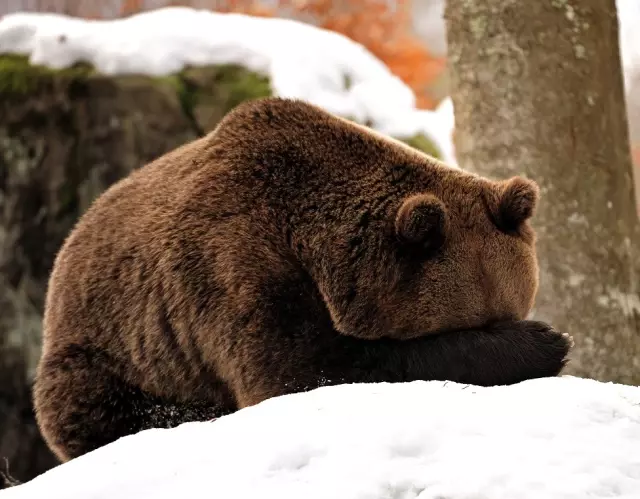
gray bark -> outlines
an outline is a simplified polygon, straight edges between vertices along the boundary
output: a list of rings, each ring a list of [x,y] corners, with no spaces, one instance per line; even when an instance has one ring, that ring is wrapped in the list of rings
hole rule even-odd
[[[496,179],[522,174],[540,183],[542,198],[533,223],[537,230],[540,265],[540,288],[533,316],[573,335],[577,343],[567,373],[627,383],[640,384],[640,354],[638,277],[637,273],[638,227],[618,43],[618,27],[614,0],[449,0],[445,12],[452,93],[456,116],[456,153],[461,167]]]

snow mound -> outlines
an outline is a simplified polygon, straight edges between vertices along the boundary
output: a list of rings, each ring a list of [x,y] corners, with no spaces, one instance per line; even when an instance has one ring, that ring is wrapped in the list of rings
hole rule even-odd
[[[427,499],[640,498],[640,388],[565,376],[533,380],[510,386],[483,388],[443,382],[345,385],[321,388],[310,392],[274,398],[211,423],[189,423],[170,430],[149,430],[130,436],[53,469],[30,482],[2,493],[3,499],[112,499],[216,498],[235,499],[271,498],[286,499]]]
[[[410,88],[390,72],[384,64],[361,45],[340,34],[292,20],[254,17],[240,14],[219,13],[183,7],[169,7],[114,20],[88,20],[55,14],[33,13],[18,13],[5,16],[0,20],[0,53],[15,53],[29,56],[31,63],[61,69],[80,61],[90,63],[100,72],[111,75],[130,73],[165,75],[177,72],[187,66],[238,64],[269,77],[273,91],[278,96],[303,99],[336,114],[362,123],[369,122],[374,129],[396,138],[407,138],[421,133],[434,140],[441,150],[444,163],[455,164],[451,135],[452,110],[447,106],[435,112],[417,109],[415,96]],[[441,115],[451,113],[450,119],[441,120]]]

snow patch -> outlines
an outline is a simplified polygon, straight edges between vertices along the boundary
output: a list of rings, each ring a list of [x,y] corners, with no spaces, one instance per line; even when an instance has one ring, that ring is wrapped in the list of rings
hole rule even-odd
[[[566,376],[526,381],[517,385],[485,388],[443,382],[343,385],[275,398],[210,423],[189,423],[170,430],[149,430],[130,436],[56,468],[27,483],[3,492],[2,499],[88,499],[161,499],[174,497],[244,499],[259,497],[285,499],[386,499],[392,497],[407,499],[513,499],[640,498],[640,388]]]
[[[17,13],[4,16],[0,21],[0,52],[28,55],[31,63],[61,69],[82,61],[89,63],[102,73],[110,75],[135,73],[159,76],[174,73],[188,66],[238,64],[269,77],[275,95],[306,100],[335,114],[364,123],[387,135],[404,139],[421,133],[432,139],[442,152],[443,162],[455,165],[452,142],[453,122],[453,108],[450,102],[433,111],[417,109],[415,96],[410,88],[363,46],[342,35],[293,20],[255,17],[239,14],[220,13],[184,7],[169,7],[114,20],[87,20],[55,14],[35,13]]]

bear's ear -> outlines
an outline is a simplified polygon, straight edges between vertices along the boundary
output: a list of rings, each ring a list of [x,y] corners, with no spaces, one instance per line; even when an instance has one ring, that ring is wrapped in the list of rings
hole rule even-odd
[[[441,246],[444,241],[448,225],[448,218],[446,208],[441,200],[430,194],[418,194],[405,199],[397,212],[395,220],[395,229],[397,237],[403,242],[432,249]]]
[[[499,197],[498,211],[499,223],[502,229],[507,230],[515,230],[524,222],[532,216],[537,205],[539,197],[539,187],[534,181],[520,177],[514,177],[506,181],[502,182]]]

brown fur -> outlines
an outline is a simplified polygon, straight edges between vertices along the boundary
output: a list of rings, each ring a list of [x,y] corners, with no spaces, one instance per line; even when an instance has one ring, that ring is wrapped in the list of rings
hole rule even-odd
[[[35,402],[39,424],[48,444],[63,461],[142,429],[218,417],[278,395],[336,383],[444,379],[483,385],[514,383],[532,377],[556,375],[565,364],[570,340],[540,322],[523,321],[531,309],[538,284],[533,232],[528,222],[539,196],[535,184],[520,178],[498,183],[449,168],[405,146],[301,102],[273,98],[243,104],[230,113],[213,133],[170,153],[130,175],[105,192],[83,216],[57,256],[49,287],[44,324],[44,348],[35,385]]]

